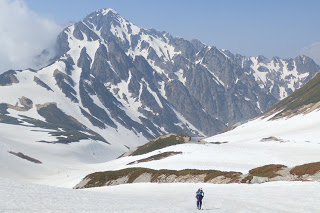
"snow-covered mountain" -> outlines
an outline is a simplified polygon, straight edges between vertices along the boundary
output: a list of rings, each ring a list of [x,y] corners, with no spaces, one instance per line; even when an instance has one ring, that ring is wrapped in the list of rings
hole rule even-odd
[[[86,141],[93,146],[97,145],[101,150],[108,150],[109,156],[90,156],[94,158],[105,159],[113,158],[126,151],[130,147],[140,145],[151,139],[166,133],[175,132],[204,136],[215,133],[239,121],[246,120],[264,112],[280,99],[285,97],[313,77],[320,69],[310,58],[299,56],[294,59],[286,59],[274,58],[270,61],[262,56],[250,58],[233,54],[228,51],[205,45],[197,40],[188,41],[153,29],[143,29],[124,19],[112,9],[103,9],[88,15],[85,19],[66,28],[58,37],[56,47],[56,55],[51,64],[39,70],[30,69],[19,71],[11,70],[0,75],[0,118],[2,129],[8,129],[1,136],[6,139],[19,141],[18,137],[12,137],[10,129],[18,129],[30,137],[30,143],[67,144],[71,142]]]
[[[280,164],[289,167],[278,172],[280,181],[289,178],[292,167],[306,163],[319,162],[320,114],[319,108],[320,74],[313,77],[319,70],[319,66],[305,56],[289,59],[274,58],[270,61],[262,56],[249,58],[207,46],[196,40],[189,41],[152,30],[140,28],[125,20],[111,9],[94,12],[82,21],[67,28],[60,34],[57,43],[57,56],[51,64],[39,70],[8,71],[0,76],[0,211],[42,212],[47,211],[72,212],[86,211],[105,212],[189,212],[195,210],[194,193],[200,183],[166,183],[162,184],[140,183],[79,190],[75,190],[39,185],[38,184],[72,188],[90,173],[137,168],[182,170],[186,169],[231,171],[244,174],[255,168],[272,164]],[[205,191],[204,209],[209,212],[258,212],[319,212],[319,207],[313,204],[319,200],[319,182],[280,182],[257,185],[237,184],[217,184],[203,183],[204,174],[200,177],[201,186]],[[150,139],[168,132],[181,132],[193,135],[208,135],[236,122],[251,118],[262,112],[266,113],[241,125],[232,126],[231,130],[205,139],[200,143],[190,142],[169,146],[139,155],[116,158],[131,147],[142,145]],[[151,177],[144,174],[135,176],[134,182],[142,182]],[[179,153],[156,159],[155,156],[171,152]],[[216,181],[225,181],[222,176],[212,177]],[[318,170],[313,177],[319,180],[320,174]],[[303,175],[303,180],[310,180],[308,175]],[[267,111],[276,101],[282,100]],[[128,181],[125,176],[122,181]]]
[[[185,143],[184,136],[174,145],[168,146],[168,141],[163,141],[164,145],[151,150],[150,145],[146,145],[150,151],[111,160],[116,155],[109,150],[109,156],[105,155],[108,145],[104,143],[89,141],[81,143],[72,143],[68,145],[61,144],[35,143],[34,139],[47,134],[42,131],[28,131],[22,126],[17,126],[15,132],[11,125],[2,124],[0,131],[1,144],[0,167],[3,171],[2,176],[16,178],[49,185],[69,187],[73,187],[89,174],[100,171],[116,171],[125,169],[144,168],[156,170],[164,169],[176,171],[185,169],[214,170],[225,172],[233,171],[242,174],[239,178],[245,179],[250,170],[269,165],[282,165],[286,166],[275,180],[294,180],[301,179],[308,180],[319,179],[319,165],[313,169],[318,173],[311,177],[307,175],[301,177],[291,176],[290,171],[293,167],[311,163],[320,162],[319,154],[320,150],[319,138],[320,134],[319,128],[320,122],[320,95],[320,73],[301,88],[280,102],[264,114],[241,125],[234,126],[231,130],[204,139],[199,143],[190,141]],[[30,162],[30,160],[22,159],[14,156],[19,152],[42,162],[42,164]],[[142,181],[148,182],[148,178],[135,175],[137,182]],[[231,180],[222,177],[211,181],[218,183]],[[186,181],[184,177],[176,179],[168,178],[172,181]],[[192,180],[201,182],[204,177],[200,175],[201,176]],[[4,137],[10,132],[11,139]],[[118,183],[128,180],[124,177]],[[169,136],[177,139],[178,136]],[[164,140],[169,137],[163,136]]]

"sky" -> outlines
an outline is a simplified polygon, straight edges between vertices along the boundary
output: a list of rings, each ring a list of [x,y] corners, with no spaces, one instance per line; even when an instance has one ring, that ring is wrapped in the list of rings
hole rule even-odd
[[[154,28],[161,31],[166,31],[175,36],[182,37],[189,40],[195,38],[206,44],[222,49],[228,49],[234,54],[238,53],[247,56],[254,56],[263,55],[269,58],[276,56],[283,58],[295,57],[300,54],[309,55],[320,65],[320,12],[320,0],[269,0],[265,1],[251,0],[163,0],[159,1],[151,0],[56,0],[0,0],[0,70],[12,68],[19,69],[43,65],[33,57],[46,48],[53,45],[57,34],[71,22],[81,21],[86,16],[96,10],[104,8],[111,8],[118,12],[121,16],[140,27],[149,28]]]

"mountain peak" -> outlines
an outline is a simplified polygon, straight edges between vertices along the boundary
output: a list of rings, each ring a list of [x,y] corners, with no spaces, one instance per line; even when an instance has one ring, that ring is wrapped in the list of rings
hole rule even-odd
[[[118,14],[116,11],[111,8],[104,8],[106,9],[101,9],[95,12],[100,13],[103,15],[106,15],[111,12],[111,13],[116,14]]]
[[[118,20],[123,19],[116,11],[111,8],[104,8],[106,9],[101,9],[94,12],[93,12],[87,16],[84,20],[90,20],[98,18],[99,19],[107,19],[109,18]]]

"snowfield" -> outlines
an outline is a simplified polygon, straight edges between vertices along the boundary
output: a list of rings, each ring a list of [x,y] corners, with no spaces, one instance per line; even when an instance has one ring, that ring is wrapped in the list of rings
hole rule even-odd
[[[273,121],[266,121],[269,119],[256,119],[240,126],[231,131],[205,139],[208,143],[203,144],[199,143],[187,143],[169,147],[138,156],[130,156],[114,160],[112,164],[105,165],[105,170],[115,170],[114,164],[118,165],[118,169],[130,167],[144,167],[154,169],[170,169],[174,170],[191,169],[198,169],[207,170],[212,169],[224,171],[233,171],[245,173],[254,168],[270,164],[282,164],[291,167],[307,163],[316,162],[320,161],[320,133],[319,129],[320,123],[320,112],[316,111],[306,115],[300,115],[287,119],[281,119]],[[160,160],[136,164],[129,166],[127,164],[134,161],[152,156],[161,153],[171,151],[182,152],[182,154],[173,156]],[[277,138],[282,141],[273,141],[261,142],[262,139],[272,137]],[[223,144],[214,144],[218,142]]]
[[[208,142],[228,142],[221,144],[208,143],[204,144],[190,143],[173,146],[142,155],[125,157],[110,161],[108,157],[116,157],[111,151],[107,157],[101,150],[107,144],[93,145],[93,141],[81,143],[72,143],[68,145],[58,144],[51,144],[32,142],[32,138],[46,132],[23,132],[22,127],[16,126],[17,130],[21,130],[23,140],[19,137],[12,141],[3,136],[5,132],[12,131],[8,125],[2,124],[0,159],[1,172],[0,183],[0,212],[131,212],[197,212],[194,195],[196,190],[200,187],[204,188],[205,194],[203,212],[254,213],[260,212],[267,213],[302,213],[313,213],[320,212],[320,207],[317,203],[320,198],[320,182],[272,182],[261,184],[220,184],[198,183],[172,183],[168,184],[140,183],[76,190],[71,188],[81,181],[87,174],[98,171],[117,170],[134,166],[153,168],[180,169],[188,168],[239,171],[245,173],[249,170],[258,166],[274,163],[284,164],[290,167],[304,163],[320,161],[320,134],[318,130],[320,122],[320,114],[318,110],[307,115],[299,115],[292,118],[273,121],[258,119],[246,123],[231,131],[205,139]],[[160,160],[127,166],[129,162],[148,157],[166,151],[180,151],[184,153]],[[20,151],[43,162],[43,164],[35,164],[7,153],[9,151]],[[272,136],[284,141],[276,141],[260,142],[260,140]]]
[[[163,184],[139,183],[78,190],[71,189],[83,179],[86,175],[97,171],[116,170],[131,167],[145,167],[155,169],[212,169],[247,173],[250,169],[269,164],[283,164],[291,167],[307,163],[320,161],[320,111],[315,111],[306,115],[298,115],[289,119],[282,119],[271,121],[259,118],[248,122],[230,131],[205,139],[206,143],[189,143],[168,147],[138,156],[132,156],[115,159],[119,154],[111,151],[110,145],[93,141],[83,141],[79,143],[63,144],[52,144],[35,142],[39,136],[51,138],[47,132],[39,131],[30,131],[29,127],[1,124],[0,133],[0,212],[197,212],[194,195],[198,187],[203,187],[205,192],[204,211],[209,212],[238,212],[242,213],[259,212],[298,212],[308,212],[313,213],[320,212],[320,205],[316,205],[320,197],[320,182],[273,182],[261,184],[213,184],[179,183]],[[183,153],[165,159],[130,165],[128,163],[167,151],[178,151]],[[36,164],[12,155],[7,151],[21,152],[42,162],[42,164]],[[261,139],[272,136],[280,140],[261,142]]]
[[[182,183],[168,184],[153,184],[147,183],[131,184],[79,190],[61,188],[32,184],[21,183],[11,180],[0,178],[0,212],[110,212],[114,213],[119,212],[139,213],[144,212],[153,213],[170,212],[182,213],[189,212],[197,212],[195,198],[195,191],[201,186],[204,190],[205,194],[203,208],[203,212],[254,213],[262,212],[267,213],[313,213],[320,212],[320,205],[316,205],[320,197],[319,191],[320,189],[320,182],[277,182],[258,185],[234,184],[223,185],[207,184],[186,184]]]
[[[225,132],[225,133],[210,137],[204,140],[209,142],[216,141],[226,141],[236,143],[240,143],[248,141],[259,141],[263,138],[273,136],[283,140],[285,142],[304,145],[308,143],[315,145],[320,145],[320,133],[319,129],[320,121],[320,110],[316,110],[306,115],[300,114],[295,116],[288,119],[287,118],[283,118],[276,120],[269,120],[273,115],[265,119],[259,118],[255,120],[251,121],[240,126],[231,131]]]
[[[130,167],[144,167],[154,169],[171,169],[175,170],[190,169],[210,169],[241,172],[245,174],[251,169],[268,164],[283,164],[290,167],[307,163],[320,161],[320,133],[319,129],[320,123],[320,111],[315,111],[306,115],[300,115],[287,119],[282,119],[271,121],[264,119],[256,119],[240,126],[231,131],[205,139],[208,143],[203,144],[197,143],[189,143],[168,147],[138,156],[132,156],[115,159],[121,154],[111,152],[110,145],[91,141],[84,141],[80,143],[62,144],[51,144],[34,142],[38,135],[46,132],[26,131],[25,127],[1,124],[0,135],[0,157],[1,177],[18,179],[47,185],[71,188],[80,182],[86,175],[97,171],[118,170]],[[177,151],[183,153],[160,160],[128,165],[128,163],[167,151]],[[12,155],[7,151],[21,152],[43,162],[43,164],[35,164]],[[261,142],[261,139],[271,136],[278,138],[283,141],[273,141]],[[15,137],[11,135],[18,130],[21,135]],[[228,142],[220,144],[214,144],[209,142]]]

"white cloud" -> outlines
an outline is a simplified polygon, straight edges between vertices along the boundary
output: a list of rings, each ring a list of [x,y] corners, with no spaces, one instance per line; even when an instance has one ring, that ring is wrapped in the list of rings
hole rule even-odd
[[[320,64],[320,42],[316,42],[314,43],[309,46],[304,47],[300,52],[305,55],[311,57],[319,66]]]
[[[39,55],[43,49],[52,47],[58,34],[63,29],[52,20],[41,16],[30,10],[22,0],[0,0],[0,73],[1,73],[9,69],[13,69],[38,68],[46,63],[46,59],[41,61],[35,60],[35,56]]]

